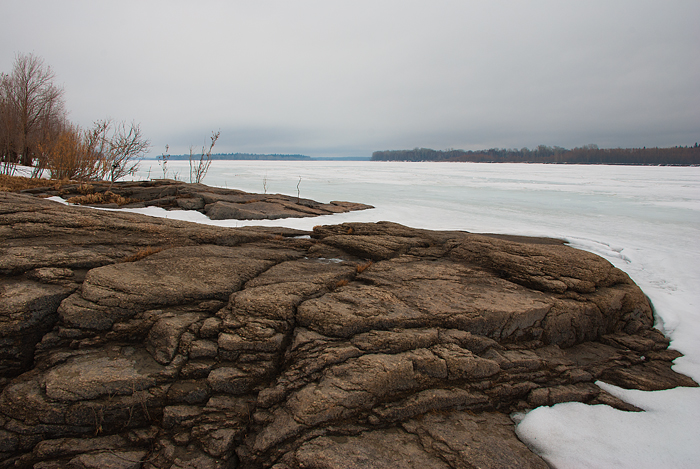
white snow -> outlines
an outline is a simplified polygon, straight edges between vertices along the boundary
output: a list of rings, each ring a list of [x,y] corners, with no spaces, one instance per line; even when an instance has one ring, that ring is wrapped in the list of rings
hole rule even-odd
[[[197,212],[168,212],[158,209],[134,210],[142,213],[223,226],[263,225],[310,229],[315,225],[357,221],[389,220],[414,227],[557,237],[567,240],[574,247],[594,252],[628,273],[651,299],[657,318],[657,326],[672,339],[671,346],[685,355],[675,361],[674,369],[700,382],[700,167],[651,167],[440,163],[214,161],[204,183],[262,193],[265,179],[268,191],[298,195],[320,201],[342,200],[372,204],[377,209],[316,218],[264,221],[211,221]],[[519,436],[556,468],[700,468],[700,387],[651,392],[629,391],[599,382],[599,386],[646,411],[642,413],[622,412],[609,407],[569,403],[539,408],[524,416],[517,427]],[[140,178],[161,176],[156,160],[143,163]],[[171,161],[168,167],[182,175],[188,175],[188,162]]]

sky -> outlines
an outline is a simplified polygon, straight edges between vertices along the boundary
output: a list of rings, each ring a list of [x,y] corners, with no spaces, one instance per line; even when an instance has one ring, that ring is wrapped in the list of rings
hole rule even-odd
[[[529,0],[429,0],[367,0],[103,1],[1,0],[0,5],[0,71],[10,73],[17,54],[35,54],[51,67],[64,93],[70,121],[86,128],[103,118],[138,123],[151,144],[151,156],[159,155],[169,145],[171,155],[200,150],[214,130],[222,133],[213,152],[284,153],[314,156],[370,156],[373,151],[422,147],[437,149],[532,148],[540,144],[570,148],[593,143],[603,147],[627,147],[692,145],[700,140],[700,8],[698,0]]]

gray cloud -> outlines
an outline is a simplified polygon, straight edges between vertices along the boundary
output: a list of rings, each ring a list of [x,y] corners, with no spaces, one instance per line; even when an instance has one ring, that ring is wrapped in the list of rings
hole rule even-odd
[[[695,1],[594,0],[585,2],[537,1],[313,1],[168,2],[164,1],[59,2],[27,0],[0,4],[0,16],[9,19],[0,30],[0,71],[10,71],[15,53],[36,53],[51,65],[64,89],[72,120],[85,126],[104,116],[140,122],[158,154],[167,142],[175,153],[205,143],[212,130],[222,129],[217,151],[305,153],[311,155],[369,155],[372,150],[421,146],[437,148],[531,147],[541,143],[568,147],[590,143],[606,146],[659,146],[692,144],[700,138],[699,4]]]

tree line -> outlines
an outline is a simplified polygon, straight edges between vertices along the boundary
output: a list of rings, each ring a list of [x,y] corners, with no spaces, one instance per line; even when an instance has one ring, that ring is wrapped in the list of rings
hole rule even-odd
[[[91,128],[84,129],[68,120],[65,106],[63,89],[55,84],[55,74],[39,56],[18,54],[15,58],[12,72],[0,74],[0,173],[12,175],[18,165],[33,167],[32,177],[39,177],[47,170],[51,179],[96,180],[107,180],[114,181],[136,170],[140,160],[144,157],[150,146],[149,141],[143,137],[140,127],[137,123],[115,122],[110,119],[97,120]]]
[[[534,149],[502,149],[496,148],[485,150],[470,151],[449,149],[449,150],[435,150],[423,148],[415,148],[411,150],[399,150],[377,151],[372,154],[372,161],[414,161],[467,162],[502,163],[547,163],[570,164],[611,164],[634,165],[700,165],[700,148],[696,142],[694,146],[679,146],[667,148],[618,148],[602,149],[593,144],[571,149],[556,146],[552,147],[541,145]]]

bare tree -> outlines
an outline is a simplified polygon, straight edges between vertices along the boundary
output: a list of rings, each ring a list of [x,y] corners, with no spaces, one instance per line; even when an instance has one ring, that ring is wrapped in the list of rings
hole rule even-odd
[[[193,153],[193,149],[191,146],[189,158],[190,166],[190,183],[200,183],[208,171],[211,164],[211,154],[214,146],[220,135],[220,131],[212,132],[211,141],[209,149],[205,152],[205,148],[203,145],[201,154],[198,161]]]
[[[124,122],[114,125],[114,130],[112,135],[106,138],[103,162],[108,178],[112,183],[128,174],[132,174],[137,170],[140,163],[150,147],[150,142],[143,138],[139,125],[133,122],[128,127]],[[103,134],[105,136],[111,126],[109,122],[106,122],[106,127]]]
[[[1,137],[8,139],[1,144],[3,151],[3,159],[30,166],[37,152],[37,147],[48,139],[58,137],[65,123],[65,113],[63,97],[63,90],[54,84],[55,75],[50,67],[44,65],[43,59],[32,54],[24,55],[16,55],[12,74],[2,76],[0,92],[3,110]]]
[[[7,95],[6,91],[9,86],[9,76],[4,73],[0,75],[0,174],[5,174],[12,175],[16,165],[16,159],[13,154],[12,137],[14,134],[14,126],[16,119],[14,119]]]

